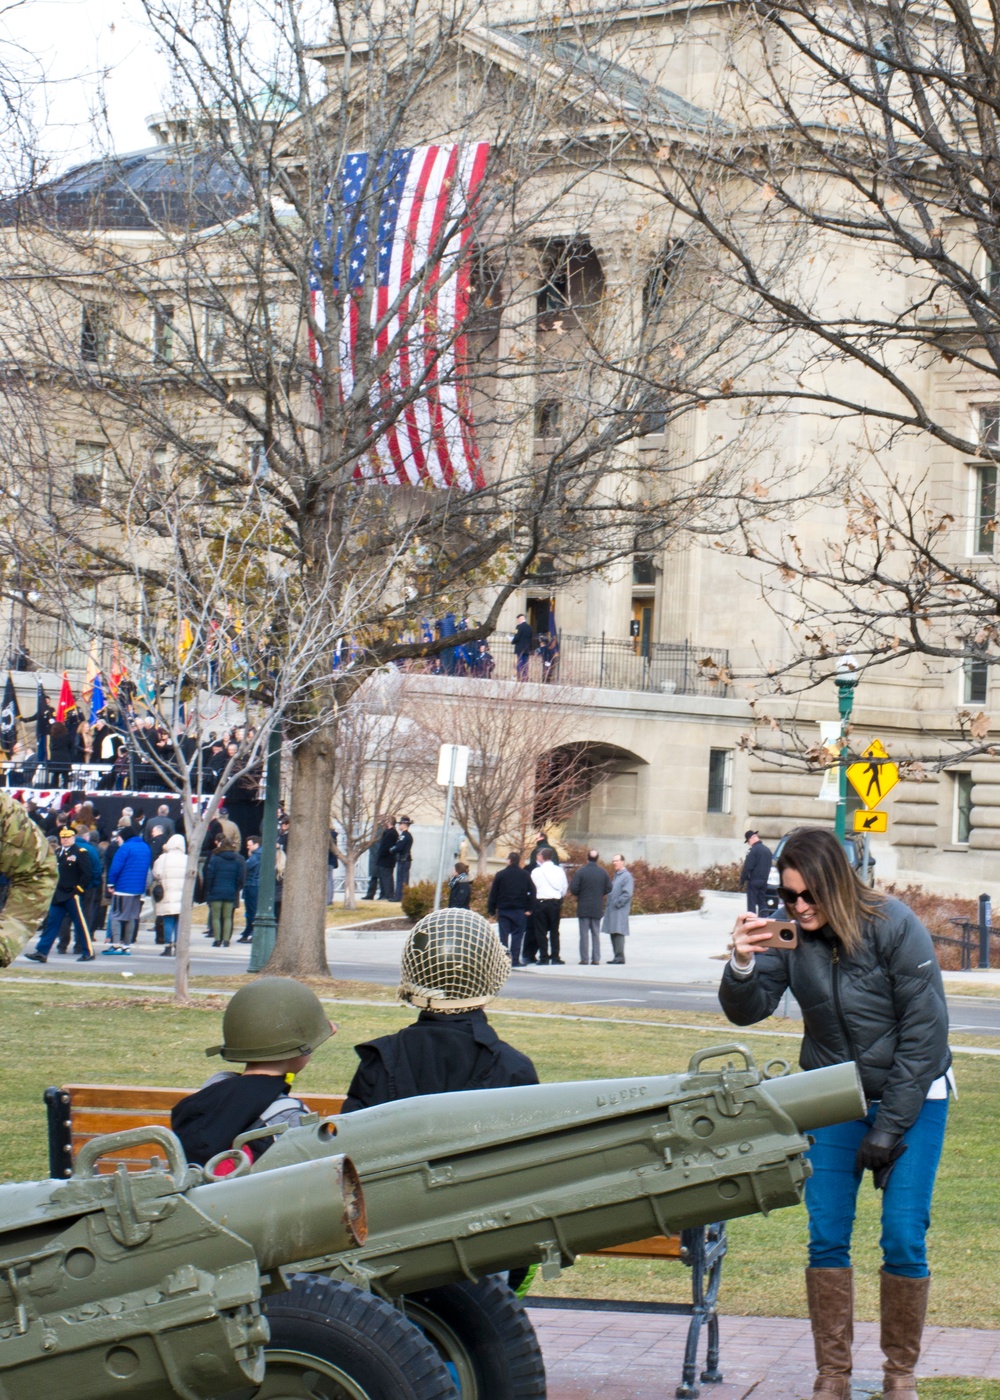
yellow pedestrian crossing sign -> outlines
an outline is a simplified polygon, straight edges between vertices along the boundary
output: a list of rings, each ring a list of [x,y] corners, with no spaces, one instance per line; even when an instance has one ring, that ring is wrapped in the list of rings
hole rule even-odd
[[[898,765],[890,761],[887,751],[879,740],[874,740],[863,753],[862,760],[849,765],[845,774],[867,808],[875,808],[899,781]]]
[[[885,833],[888,829],[888,812],[866,809],[854,811],[854,831],[864,833]]]

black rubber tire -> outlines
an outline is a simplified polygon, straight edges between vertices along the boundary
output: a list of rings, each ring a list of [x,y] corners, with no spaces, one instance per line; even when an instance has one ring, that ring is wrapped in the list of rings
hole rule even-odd
[[[294,1275],[289,1291],[269,1298],[266,1310],[272,1333],[266,1352],[300,1353],[334,1363],[369,1400],[457,1400],[457,1389],[437,1351],[420,1330],[394,1306],[351,1285],[319,1275]],[[316,1394],[323,1397],[323,1387]]]
[[[403,1300],[407,1312],[418,1325],[422,1325],[449,1360],[448,1345],[421,1314],[428,1313],[439,1319],[458,1341],[464,1351],[465,1371],[472,1371],[473,1385],[462,1384],[461,1400],[545,1400],[547,1389],[544,1361],[535,1332],[522,1303],[501,1277],[489,1276],[476,1283],[461,1282],[408,1294]]]

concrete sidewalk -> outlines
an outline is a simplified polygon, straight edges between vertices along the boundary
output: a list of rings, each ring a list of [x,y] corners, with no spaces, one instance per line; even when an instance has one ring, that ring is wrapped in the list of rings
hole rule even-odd
[[[633,916],[626,945],[626,967],[619,968],[579,966],[578,959],[577,919],[563,918],[561,926],[561,946],[565,965],[523,969],[518,975],[552,979],[568,976],[588,976],[604,986],[618,974],[633,980],[678,983],[716,984],[720,974],[720,962],[713,959],[725,953],[736,916],[746,908],[744,895],[706,891],[702,910],[676,914]],[[339,928],[328,930],[327,946],[332,972],[338,961],[355,961],[362,949],[365,961],[397,965],[407,933]],[[609,938],[602,937],[603,958],[611,957]]]
[[[530,1315],[542,1345],[548,1376],[548,1400],[667,1400],[679,1385],[688,1319],[679,1315],[529,1308]],[[805,1319],[720,1317],[722,1383],[702,1385],[704,1400],[743,1400],[752,1394],[755,1400],[803,1400],[811,1394],[814,1364],[810,1327]],[[1000,1331],[927,1327],[919,1374],[1000,1379]],[[858,1323],[855,1341],[855,1397],[880,1395],[881,1360],[877,1323]],[[698,1362],[704,1365],[704,1332]]]

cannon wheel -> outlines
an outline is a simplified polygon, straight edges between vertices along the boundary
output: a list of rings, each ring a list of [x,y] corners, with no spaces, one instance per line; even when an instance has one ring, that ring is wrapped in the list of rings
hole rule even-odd
[[[460,1282],[406,1295],[402,1301],[406,1315],[421,1328],[448,1362],[457,1381],[461,1400],[543,1400],[547,1393],[544,1362],[534,1329],[519,1299],[500,1277],[486,1277],[475,1283]]]
[[[455,1385],[438,1353],[421,1331],[390,1304],[351,1285],[319,1275],[295,1275],[288,1292],[270,1298],[266,1307],[272,1338],[265,1350],[267,1365],[264,1383],[254,1394],[254,1400],[457,1400]]]

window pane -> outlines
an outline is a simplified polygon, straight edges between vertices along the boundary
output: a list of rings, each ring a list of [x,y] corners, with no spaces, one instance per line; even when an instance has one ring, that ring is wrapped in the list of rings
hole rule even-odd
[[[731,761],[732,755],[730,750],[710,749],[707,812],[728,813],[730,809],[731,771]]]
[[[535,435],[540,438],[549,438],[558,436],[560,431],[561,409],[560,401],[555,399],[547,399],[537,402],[535,408]]]
[[[75,458],[72,478],[71,497],[75,504],[90,507],[97,507],[101,506],[104,474],[104,448],[101,444],[78,443],[75,446]]]
[[[972,775],[967,773],[954,774],[956,802],[955,837],[956,843],[965,843],[969,841],[972,828],[971,814],[972,810]]]
[[[977,468],[977,491],[975,528],[976,532],[975,552],[981,554],[993,554],[996,528],[997,480],[997,467],[990,465]]]
[[[971,704],[986,704],[988,693],[989,664],[985,661],[969,659],[964,664],[964,702]]]
[[[980,439],[984,445],[992,447],[1000,446],[1000,404],[992,404],[979,409],[980,427]]]
[[[173,320],[174,312],[172,307],[157,308],[154,314],[154,355],[156,359],[168,362],[173,359]]]

